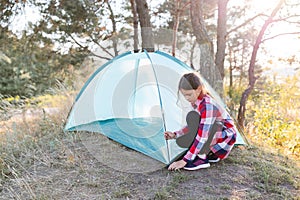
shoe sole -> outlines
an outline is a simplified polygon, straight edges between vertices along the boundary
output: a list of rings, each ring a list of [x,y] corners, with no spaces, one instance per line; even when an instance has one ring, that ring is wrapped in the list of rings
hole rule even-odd
[[[211,163],[216,163],[220,161],[220,158],[219,158],[215,160],[207,160]]]
[[[183,169],[191,171],[201,169],[210,167],[210,164],[209,163],[205,163],[207,164],[203,164],[192,168],[186,168],[184,167]]]

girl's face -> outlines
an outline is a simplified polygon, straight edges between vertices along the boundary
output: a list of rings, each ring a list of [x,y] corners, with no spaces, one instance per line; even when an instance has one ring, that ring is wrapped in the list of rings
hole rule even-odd
[[[201,87],[199,87],[195,90],[188,90],[180,89],[180,91],[187,101],[188,101],[193,104],[195,103],[198,98],[199,94],[200,96],[201,91]]]

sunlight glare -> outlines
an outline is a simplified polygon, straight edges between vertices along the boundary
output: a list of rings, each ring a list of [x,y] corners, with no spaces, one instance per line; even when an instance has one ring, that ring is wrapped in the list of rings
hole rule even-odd
[[[256,11],[257,13],[261,13],[262,12],[266,14],[265,12],[270,10],[274,8],[277,4],[280,1],[278,0],[250,0],[251,3],[253,7]]]

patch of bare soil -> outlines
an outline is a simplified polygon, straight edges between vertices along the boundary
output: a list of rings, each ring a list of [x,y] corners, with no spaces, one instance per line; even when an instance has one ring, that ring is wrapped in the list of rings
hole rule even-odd
[[[71,142],[65,141],[66,149],[61,156],[54,152],[44,152],[48,158],[37,157],[30,168],[26,169],[22,174],[16,175],[3,184],[1,190],[0,199],[79,199],[95,200],[104,199],[179,199],[273,199],[287,199],[300,197],[299,190],[291,183],[287,181],[278,181],[275,188],[265,187],[270,185],[260,179],[251,159],[258,152],[252,152],[258,150],[234,148],[230,156],[225,160],[215,164],[212,164],[210,168],[194,171],[168,171],[164,165],[137,152],[117,144],[98,134],[86,134],[82,133],[77,135],[75,141]]]

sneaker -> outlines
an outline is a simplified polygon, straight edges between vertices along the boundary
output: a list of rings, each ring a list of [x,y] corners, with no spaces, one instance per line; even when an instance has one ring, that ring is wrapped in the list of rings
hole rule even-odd
[[[188,161],[184,168],[186,170],[191,170],[189,171],[196,170],[210,167],[210,162],[209,164],[208,159],[202,159],[197,156],[196,156],[194,160],[192,161]]]
[[[219,162],[220,160],[221,159],[214,154],[214,153],[210,151],[207,156],[208,162],[213,163]]]

